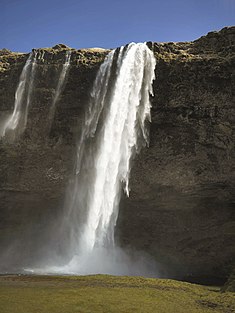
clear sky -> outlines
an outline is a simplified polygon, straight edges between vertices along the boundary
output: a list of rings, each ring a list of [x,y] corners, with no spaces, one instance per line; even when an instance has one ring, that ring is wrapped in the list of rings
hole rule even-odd
[[[102,47],[107,48],[113,48],[131,42],[156,41],[160,42],[167,41],[188,41],[193,40],[213,30],[218,30],[226,26],[235,25],[235,0],[112,0],[0,0],[0,48],[7,48],[13,51],[28,52],[33,48],[50,47],[58,43],[63,43],[74,48]]]

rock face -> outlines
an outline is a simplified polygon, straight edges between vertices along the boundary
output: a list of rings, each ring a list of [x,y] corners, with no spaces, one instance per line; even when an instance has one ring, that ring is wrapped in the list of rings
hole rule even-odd
[[[230,275],[227,281],[223,287],[221,289],[222,292],[235,292],[235,270],[234,268]]]
[[[235,26],[217,32],[213,32],[193,42],[185,43],[147,43],[154,52],[157,61],[150,133],[150,146],[135,159],[131,175],[131,197],[122,199],[116,233],[119,244],[148,252],[157,260],[162,275],[209,283],[221,282],[225,280],[234,261],[235,251],[235,230],[234,207],[235,182],[234,171],[234,136]],[[27,128],[23,136],[16,143],[11,143],[4,137],[0,142],[0,226],[1,266],[3,270],[6,263],[16,267],[32,259],[36,259],[43,251],[42,240],[55,245],[51,238],[55,236],[58,227],[56,221],[63,207],[63,201],[67,185],[73,168],[76,149],[76,140],[84,110],[89,98],[89,93],[97,71],[108,50],[96,49],[72,50],[71,65],[67,82],[56,108],[55,118],[50,132],[46,126],[47,117],[53,97],[67,47],[60,44],[52,48],[38,50],[44,57],[38,60],[34,87]],[[21,71],[27,58],[26,54],[15,54],[5,49],[0,51],[0,123],[12,112],[14,105],[14,95]],[[9,251],[9,242],[13,243]],[[54,236],[48,231],[53,230]],[[28,241],[29,235],[33,239]]]
[[[150,148],[143,151],[135,163],[132,174],[131,197],[123,200],[123,207],[120,214],[119,225],[122,235],[121,241],[126,244],[134,242],[139,249],[144,249],[157,256],[159,262],[165,265],[170,276],[183,276],[189,279],[214,283],[224,277],[230,265],[234,260],[234,241],[235,237],[234,208],[235,183],[234,170],[234,102],[235,28],[229,28],[217,33],[211,33],[192,43],[182,43],[154,44],[154,49],[158,62],[156,68],[156,80],[154,84],[155,96],[153,100]]]

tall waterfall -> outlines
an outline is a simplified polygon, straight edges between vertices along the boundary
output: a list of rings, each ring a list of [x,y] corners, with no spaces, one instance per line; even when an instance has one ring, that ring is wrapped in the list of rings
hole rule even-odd
[[[66,266],[65,271],[74,271],[83,273],[100,272],[106,272],[116,273],[115,269],[111,269],[113,265],[107,264],[107,259],[110,252],[115,250],[114,232],[122,189],[129,197],[129,179],[132,159],[139,150],[148,143],[148,128],[146,128],[146,121],[150,121],[150,110],[151,106],[149,96],[152,92],[152,83],[154,79],[155,59],[151,50],[143,43],[132,43],[127,46],[111,51],[100,68],[92,89],[91,98],[85,117],[81,135],[78,143],[76,173],[70,191],[66,208],[66,221],[70,229],[71,255],[74,255],[71,262]],[[97,268],[97,255],[106,255],[103,266]],[[112,259],[111,263],[116,261]]]
[[[21,135],[24,131],[27,124],[28,111],[31,100],[31,98],[33,87],[35,74],[37,51],[33,51],[35,52],[31,52],[21,73],[17,89],[15,95],[14,110],[12,114],[5,123],[2,130],[1,135],[4,137],[9,130],[10,138],[14,140],[17,137]]]
[[[63,64],[62,68],[57,85],[51,108],[49,114],[49,123],[53,120],[56,106],[56,104],[59,98],[63,88],[65,79],[70,65],[71,54],[71,50],[67,50],[69,51],[66,51],[65,59],[65,63]]]
[[[149,264],[148,260],[141,255],[133,259],[133,255],[131,256],[115,244],[114,233],[122,190],[129,196],[129,179],[132,159],[148,141],[148,129],[145,124],[150,120],[150,110],[151,106],[149,97],[152,92],[152,83],[154,79],[155,58],[151,50],[143,43],[132,43],[127,46],[119,48],[110,52],[100,67],[91,92],[91,96],[84,119],[77,148],[77,157],[74,176],[69,187],[61,231],[61,241],[65,240],[67,250],[61,263],[66,265],[55,266],[53,261],[51,267],[48,263],[43,269],[35,269],[30,271],[42,273],[58,273],[81,274],[102,273],[120,275],[141,275],[150,276],[156,273]],[[63,238],[69,234],[69,238]]]

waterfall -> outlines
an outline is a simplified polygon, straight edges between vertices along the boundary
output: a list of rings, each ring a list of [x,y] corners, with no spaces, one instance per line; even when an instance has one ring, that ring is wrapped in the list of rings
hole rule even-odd
[[[37,52],[31,52],[23,68],[16,91],[15,96],[14,110],[11,116],[7,120],[4,125],[1,134],[3,138],[7,133],[9,131],[10,138],[14,140],[17,137],[21,135],[24,131],[27,124],[28,111],[31,101],[31,97],[33,88],[35,73],[36,64]]]
[[[70,196],[66,207],[67,220],[71,233],[71,253],[75,256],[69,265],[73,266],[77,261],[79,270],[83,272],[82,263],[92,258],[93,251],[115,249],[114,232],[122,188],[129,197],[129,179],[132,159],[148,141],[148,129],[145,124],[150,120],[150,110],[151,106],[149,96],[152,92],[152,83],[154,79],[155,59],[151,50],[143,43],[132,43],[127,46],[111,51],[100,68],[93,86],[90,102],[86,113],[77,151],[76,174],[72,184]]]
[[[140,149],[148,144],[148,128],[146,124],[150,119],[150,112],[151,106],[149,97],[152,92],[152,83],[154,79],[155,59],[152,51],[143,43],[132,43],[127,46],[119,48],[110,52],[100,67],[95,80],[81,130],[80,139],[78,140],[76,165],[74,171],[74,176],[69,186],[62,225],[58,228],[62,231],[61,239],[56,241],[65,241],[67,250],[64,254],[64,261],[57,262],[64,265],[56,265],[53,261],[51,267],[48,261],[43,269],[26,270],[31,272],[46,273],[86,274],[97,273],[102,273],[120,275],[140,275],[149,276],[156,275],[156,270],[152,270],[152,266],[142,255],[133,260],[129,254],[115,244],[114,233],[122,190],[129,196],[129,181],[132,159]],[[65,238],[69,234],[69,238]]]
[[[52,104],[49,114],[49,123],[51,124],[52,119],[53,121],[56,105],[56,104],[63,89],[64,83],[70,64],[71,54],[71,50],[67,50],[69,51],[66,51],[65,59],[65,63],[63,64],[61,72],[59,78]]]

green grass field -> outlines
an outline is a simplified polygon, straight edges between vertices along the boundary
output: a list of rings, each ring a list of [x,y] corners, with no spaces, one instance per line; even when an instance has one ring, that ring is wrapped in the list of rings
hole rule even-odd
[[[230,292],[222,293],[215,287],[207,287],[176,281],[164,279],[150,279],[139,277],[119,277],[106,275],[84,276],[22,276],[10,275],[8,276],[0,276],[0,313],[101,313],[127,313],[136,312],[172,313],[221,312],[226,313],[235,312],[235,294]]]

